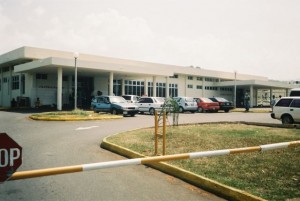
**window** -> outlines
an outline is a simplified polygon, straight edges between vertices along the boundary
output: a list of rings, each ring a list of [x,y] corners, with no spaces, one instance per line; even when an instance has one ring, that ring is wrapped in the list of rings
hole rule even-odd
[[[292,102],[291,107],[293,107],[300,108],[300,99],[296,99]]]
[[[0,78],[0,80],[0,92],[1,90],[1,85],[2,83]]]
[[[221,87],[220,90],[223,91],[233,91],[233,89],[229,87]]]
[[[153,100],[150,98],[141,98],[139,101],[139,103],[153,103]]]
[[[47,74],[45,74],[37,73],[36,75],[36,79],[40,79],[47,80]]]
[[[25,94],[25,75],[22,74],[21,77],[21,91],[22,89],[21,93],[24,94]]]
[[[218,87],[205,86],[205,90],[210,90],[217,91],[218,89]]]
[[[159,97],[165,97],[166,95],[166,84],[164,83],[156,83],[156,96]],[[153,96],[153,82],[148,82],[148,96]]]
[[[194,88],[193,87],[193,85],[189,84],[186,86],[190,89]]]
[[[178,85],[176,84],[169,84],[169,96],[172,97],[177,97],[178,95]]]
[[[2,71],[3,72],[8,72],[9,71],[9,67],[4,67]]]
[[[3,78],[3,83],[7,83],[8,82],[8,78],[6,77]]]
[[[285,107],[289,107],[289,106],[291,103],[293,99],[281,99],[277,102],[276,106]]]
[[[144,93],[144,81],[139,81],[133,80],[135,81],[129,80],[125,80],[125,94],[128,95],[133,95],[142,96]],[[121,87],[121,82],[120,85]],[[117,86],[117,83],[116,84]]]
[[[198,89],[202,89],[202,86],[201,85],[197,85],[196,88]]]
[[[12,79],[12,90],[16,90],[19,89],[19,76],[17,75],[18,76],[13,76]]]
[[[68,81],[68,76],[63,76],[62,80],[66,82]]]
[[[123,95],[121,93],[121,87],[122,89],[121,84],[121,80],[113,80],[113,93],[117,96]]]
[[[176,78],[177,79],[178,78],[178,74],[174,74],[173,76],[169,76],[169,78]]]
[[[202,77],[197,77],[197,81],[202,81]]]
[[[193,80],[193,76],[188,76],[188,80]]]
[[[166,93],[166,84],[164,83],[157,83],[156,86],[156,93],[157,97],[165,97],[166,96],[165,91]]]
[[[218,79],[206,77],[205,80],[205,81],[210,82],[216,82],[217,80]]]

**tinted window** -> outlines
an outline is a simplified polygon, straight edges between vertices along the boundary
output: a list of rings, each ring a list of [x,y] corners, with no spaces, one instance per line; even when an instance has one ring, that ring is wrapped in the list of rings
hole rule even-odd
[[[127,100],[131,100],[131,97],[129,96],[121,96]]]
[[[293,99],[281,99],[277,102],[276,106],[285,107],[289,107],[289,106]]]
[[[300,96],[300,91],[291,91],[290,96]]]
[[[140,103],[153,103],[152,99],[150,98],[141,98],[139,102]]]
[[[300,108],[300,99],[296,99],[292,102],[291,107],[293,107]]]

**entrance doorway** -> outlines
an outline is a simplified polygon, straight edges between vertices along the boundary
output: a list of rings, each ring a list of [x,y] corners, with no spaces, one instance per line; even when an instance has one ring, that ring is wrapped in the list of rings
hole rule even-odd
[[[91,102],[92,98],[92,94],[94,89],[94,81],[93,77],[78,77],[77,90],[77,107],[83,109],[89,109],[90,107]]]
[[[236,107],[244,108],[242,107],[244,107],[244,89],[237,89],[236,102]]]

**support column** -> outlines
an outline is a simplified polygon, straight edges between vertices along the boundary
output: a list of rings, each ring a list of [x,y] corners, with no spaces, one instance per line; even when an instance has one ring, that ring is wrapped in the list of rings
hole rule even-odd
[[[269,100],[271,104],[273,94],[273,90],[274,89],[270,88],[270,99]]]
[[[148,96],[148,83],[147,79],[145,79],[144,84],[144,94],[142,95]]]
[[[121,81],[121,95],[126,95],[125,92],[125,81],[123,78]]]
[[[62,110],[62,72],[63,74],[62,70],[62,67],[58,67],[57,72],[57,110]]]
[[[153,76],[153,93],[152,93],[154,98],[155,96],[156,98],[156,85],[157,81],[156,80],[156,76]]]
[[[112,97],[113,93],[113,72],[110,72],[109,79],[109,95],[111,95]]]
[[[250,95],[249,93],[250,97],[250,107],[253,107],[254,93],[253,94],[254,89],[253,91],[253,85],[251,85],[250,88]]]
[[[166,98],[170,97],[169,96],[169,78],[167,75],[166,80],[166,88],[165,91],[166,89],[165,95],[166,93]]]

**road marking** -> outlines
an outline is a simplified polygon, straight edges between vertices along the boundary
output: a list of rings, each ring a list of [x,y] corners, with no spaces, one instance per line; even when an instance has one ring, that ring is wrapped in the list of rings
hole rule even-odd
[[[91,126],[89,127],[81,127],[74,129],[77,130],[85,130],[95,128],[100,126]]]

